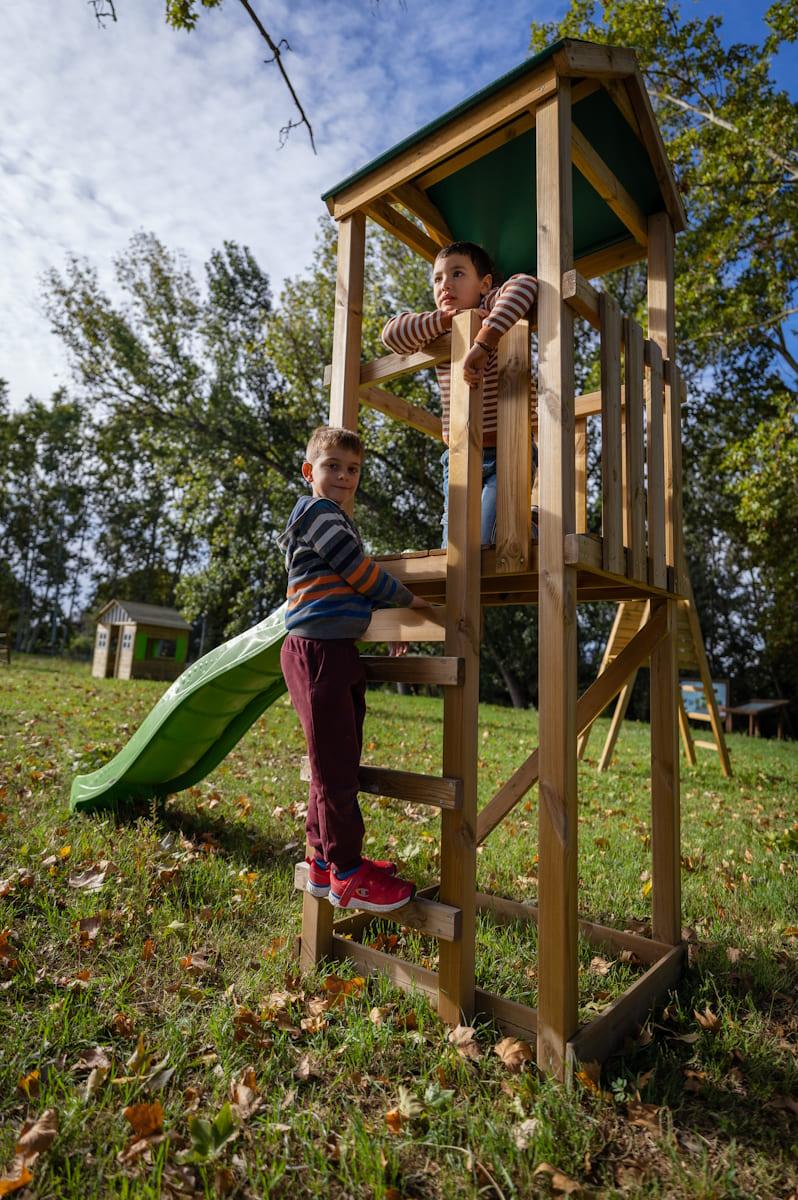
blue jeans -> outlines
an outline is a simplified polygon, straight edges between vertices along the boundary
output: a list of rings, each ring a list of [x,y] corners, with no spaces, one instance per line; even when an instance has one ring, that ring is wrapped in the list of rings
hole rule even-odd
[[[497,481],[496,470],[496,447],[483,448],[482,476],[481,545],[494,545],[496,540]],[[441,547],[446,548],[448,541],[448,503],[449,451],[447,447],[440,459],[443,470],[443,484],[444,508],[441,520],[442,532]],[[532,535],[533,541],[537,542],[538,510],[533,506],[533,524]],[[537,446],[533,441],[532,448],[533,480],[537,470],[538,460]]]
[[[496,447],[488,447],[483,450],[482,479],[481,545],[495,544],[496,534],[496,498],[497,490],[496,467]],[[440,460],[443,468],[443,482],[444,508],[441,520],[442,532],[441,546],[445,548],[448,542],[448,491],[449,469],[449,452],[448,447],[443,453]]]

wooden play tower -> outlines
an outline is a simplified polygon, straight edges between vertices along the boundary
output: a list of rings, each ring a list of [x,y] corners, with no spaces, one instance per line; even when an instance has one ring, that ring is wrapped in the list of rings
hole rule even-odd
[[[332,906],[305,893],[300,960],[308,968],[324,959],[353,959],[360,969],[385,971],[398,986],[421,988],[452,1025],[486,1011],[509,1033],[535,1041],[540,1068],[564,1079],[575,1060],[603,1059],[679,976],[682,967],[676,606],[684,591],[681,545],[680,378],[674,346],[674,235],[686,225],[684,213],[634,52],[566,39],[555,44],[346,180],[324,197],[340,227],[329,423],[356,429],[361,403],[440,438],[439,419],[389,392],[390,380],[452,359],[448,550],[390,556],[384,565],[417,592],[440,604],[441,609],[377,611],[365,640],[443,641],[443,657],[365,658],[370,679],[439,683],[443,692],[443,763],[440,777],[363,766],[362,790],[441,809],[441,881],[395,915],[398,922],[439,938],[437,973],[360,944],[356,936],[372,919],[361,913],[334,923]],[[497,545],[480,548],[481,390],[466,387],[461,366],[480,324],[472,312],[457,315],[450,333],[417,354],[360,361],[366,216],[431,261],[448,241],[465,238],[487,246],[503,275],[525,270],[538,276],[537,442],[539,447],[540,541],[532,543],[530,515],[530,329],[519,323],[500,343]],[[580,919],[577,868],[577,738],[647,659],[651,669],[651,762],[652,938],[621,932]],[[507,603],[539,605],[539,746],[477,813],[479,660],[482,606]],[[537,781],[539,792],[539,907],[477,891],[477,847]],[[538,921],[539,1007],[533,1008],[475,987],[475,927],[481,910],[502,921]],[[584,694],[577,695],[576,604],[593,600],[645,601],[648,618]],[[578,1021],[577,939],[633,952],[647,968],[629,990],[586,1026]],[[647,331],[588,281],[639,259],[648,261]],[[585,421],[601,419],[601,534],[587,533]],[[584,329],[577,319],[600,333],[601,391],[575,397],[574,340]]]

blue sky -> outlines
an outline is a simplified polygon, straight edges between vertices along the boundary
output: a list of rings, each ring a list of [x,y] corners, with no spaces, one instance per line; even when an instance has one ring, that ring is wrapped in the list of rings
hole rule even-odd
[[[304,131],[294,130],[285,149],[278,149],[278,129],[292,113],[290,100],[274,69],[263,66],[264,48],[236,0],[204,15],[193,35],[177,33],[164,26],[162,0],[117,0],[118,23],[99,31],[86,0],[37,0],[35,20],[26,4],[5,6],[0,57],[0,339],[0,376],[9,381],[13,406],[31,392],[42,397],[69,381],[68,362],[41,309],[40,277],[48,267],[62,268],[70,251],[90,258],[113,294],[112,262],[138,229],[152,230],[172,249],[182,251],[197,273],[213,248],[230,238],[249,245],[271,277],[275,293],[285,277],[301,272],[309,264],[324,191],[377,154],[522,61],[527,52],[530,20],[555,20],[568,6],[559,0],[506,0],[490,6],[479,0],[261,0],[256,6],[273,34],[289,38],[289,72],[313,123],[319,154],[312,155]],[[683,14],[705,16],[722,8],[726,40],[760,40],[767,3],[759,0],[682,0]],[[798,49],[793,46],[777,63],[777,78],[794,96],[798,94]]]

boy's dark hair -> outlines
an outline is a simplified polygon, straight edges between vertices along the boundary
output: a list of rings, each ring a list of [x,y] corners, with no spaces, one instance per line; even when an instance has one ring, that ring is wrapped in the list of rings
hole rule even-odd
[[[444,258],[457,254],[470,258],[481,279],[486,275],[491,275],[495,284],[496,275],[495,269],[490,256],[484,248],[475,243],[467,241],[456,241],[438,250],[436,258]]]
[[[335,449],[342,449],[357,454],[362,458],[364,454],[363,444],[358,434],[350,430],[338,427],[320,426],[313,431],[307,445],[305,455],[306,461],[313,462],[323,454]]]

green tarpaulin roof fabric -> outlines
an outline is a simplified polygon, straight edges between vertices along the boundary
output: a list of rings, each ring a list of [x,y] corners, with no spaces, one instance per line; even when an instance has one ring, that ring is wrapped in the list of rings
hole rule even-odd
[[[490,252],[502,277],[521,271],[536,274],[536,144],[534,127],[428,188],[428,195],[445,219],[455,239],[478,242]],[[662,210],[665,205],[647,153],[608,94],[600,88],[573,105],[573,121],[647,216]],[[584,177],[573,168],[574,259],[597,252],[629,238],[628,230]],[[480,102],[535,69],[566,43],[560,40],[386,152],[324,194],[323,199],[332,198]]]

